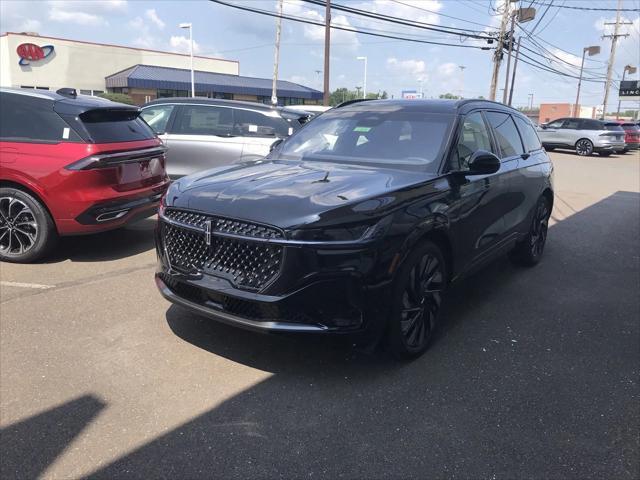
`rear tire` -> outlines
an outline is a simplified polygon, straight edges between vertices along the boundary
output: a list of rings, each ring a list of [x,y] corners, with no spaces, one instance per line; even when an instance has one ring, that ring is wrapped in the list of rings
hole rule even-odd
[[[30,194],[21,190],[13,188],[0,188],[0,261],[20,263],[26,263],[33,262],[41,258],[51,250],[57,241],[57,234],[53,220],[42,204]]]
[[[447,266],[441,250],[433,242],[427,241],[412,252],[403,264],[398,273],[393,290],[392,306],[387,335],[388,345],[393,354],[399,359],[404,360],[416,358],[426,351],[438,320],[441,304],[447,284]]]
[[[593,154],[594,148],[593,143],[588,139],[580,139],[575,143],[576,150],[576,154],[580,156],[589,156]]]
[[[514,249],[509,256],[514,263],[524,266],[530,267],[536,265],[540,260],[544,251],[547,237],[548,225],[548,221],[551,213],[549,201],[545,196],[541,196],[536,206],[530,228],[529,233]]]

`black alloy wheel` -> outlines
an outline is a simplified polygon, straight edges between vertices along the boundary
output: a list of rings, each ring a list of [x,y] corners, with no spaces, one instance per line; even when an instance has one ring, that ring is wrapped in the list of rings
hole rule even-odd
[[[543,195],[537,203],[529,233],[524,241],[520,242],[512,252],[512,258],[515,262],[525,266],[534,266],[540,261],[546,244],[550,214],[550,208],[548,199]]]
[[[54,245],[56,237],[55,228],[52,220],[48,213],[39,202],[26,192],[12,188],[0,188],[0,260],[20,263],[34,261],[46,253]]]
[[[436,325],[447,281],[446,265],[443,257],[437,246],[430,242],[426,243],[408,258],[398,275],[396,288],[394,316],[391,320],[389,331],[389,341],[392,352],[399,358],[404,359],[417,357],[426,350]]]
[[[592,155],[594,148],[593,144],[590,140],[586,139],[580,139],[576,144],[576,151],[577,155],[582,156],[588,156]]]

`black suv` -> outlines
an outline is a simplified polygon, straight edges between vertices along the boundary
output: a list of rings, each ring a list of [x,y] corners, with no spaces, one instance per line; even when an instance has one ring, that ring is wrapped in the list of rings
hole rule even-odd
[[[537,264],[543,252],[553,200],[552,165],[529,120],[517,111],[496,103],[478,100],[448,101],[407,101],[389,100],[354,103],[325,112],[278,146],[264,160],[218,168],[173,182],[161,205],[157,242],[159,265],[156,281],[163,297],[190,310],[227,323],[256,330],[277,332],[358,333],[369,342],[385,336],[393,352],[401,357],[413,357],[425,351],[437,320],[443,295],[449,283],[497,256],[509,252],[514,260],[525,265]]]

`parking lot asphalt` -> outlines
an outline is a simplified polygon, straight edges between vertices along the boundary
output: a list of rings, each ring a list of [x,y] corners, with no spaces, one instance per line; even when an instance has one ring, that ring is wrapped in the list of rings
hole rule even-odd
[[[153,219],[103,235],[64,239],[54,257],[38,265],[0,265],[0,478],[286,478],[601,478],[640,478],[640,155],[583,158],[554,151],[556,198],[545,258],[533,270],[514,267],[505,258],[452,288],[446,304],[443,322],[430,350],[416,361],[402,364],[383,353],[367,354],[325,339],[260,335],[224,326],[189,314],[161,299],[154,285]]]

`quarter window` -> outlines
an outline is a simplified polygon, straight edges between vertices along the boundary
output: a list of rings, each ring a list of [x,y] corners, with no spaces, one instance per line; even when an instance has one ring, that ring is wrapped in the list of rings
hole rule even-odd
[[[539,139],[531,123],[519,117],[515,117],[515,121],[524,143],[525,148],[527,152],[531,152],[537,150],[541,148],[541,144]]]
[[[166,132],[166,127],[169,119],[174,108],[174,105],[156,105],[142,109],[141,116],[146,122],[158,135]]]
[[[464,120],[454,155],[454,168],[458,168],[462,170],[467,169],[471,157],[473,153],[479,150],[492,151],[491,144],[487,127],[482,116],[478,111],[467,116]]]
[[[201,135],[232,136],[233,114],[232,109],[219,107],[209,106],[189,105],[191,106],[184,106],[177,119],[174,133],[180,134]]]
[[[486,112],[487,118],[493,129],[499,146],[502,153],[502,158],[510,157],[523,154],[524,151],[521,139],[513,120],[510,115],[498,112]]]

